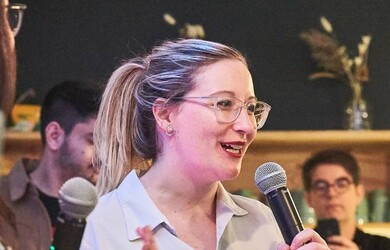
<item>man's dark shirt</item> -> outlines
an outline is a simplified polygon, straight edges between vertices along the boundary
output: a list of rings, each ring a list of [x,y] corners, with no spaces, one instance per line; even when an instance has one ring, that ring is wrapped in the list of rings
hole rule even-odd
[[[40,200],[41,200],[45,207],[48,212],[51,222],[52,227],[56,227],[57,223],[57,218],[60,209],[58,199],[54,197],[49,196],[45,194],[38,189],[39,195]]]
[[[355,234],[353,240],[358,246],[360,250],[390,250],[390,238],[389,238],[382,236],[370,234],[366,233],[361,230],[357,228],[356,229]],[[316,228],[313,230],[317,231]]]
[[[356,229],[356,230],[353,241],[358,245],[360,250],[390,250],[390,238],[384,237],[385,236],[374,235],[366,233],[359,229]]]

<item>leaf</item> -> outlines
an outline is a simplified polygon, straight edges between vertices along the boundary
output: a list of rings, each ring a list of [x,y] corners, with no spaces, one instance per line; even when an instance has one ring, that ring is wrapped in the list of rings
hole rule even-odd
[[[333,29],[331,23],[323,16],[321,16],[320,19],[321,24],[325,31],[329,33],[332,33],[333,31]]]
[[[165,21],[167,23],[172,26],[176,25],[176,20],[172,15],[168,13],[164,13],[163,18]]]
[[[322,78],[326,78],[335,79],[338,77],[333,73],[329,72],[315,72],[317,73],[310,74],[308,78],[310,80],[314,80]]]
[[[300,33],[299,37],[308,45],[311,51],[311,57],[317,64],[319,72],[314,73],[309,76],[309,79],[330,78],[336,78],[342,81],[350,84],[354,82],[359,82],[360,84],[369,80],[369,72],[367,64],[369,47],[371,40],[371,36],[369,35],[362,36],[362,40],[358,45],[358,52],[357,56],[351,56],[346,47],[339,42],[333,32],[333,28],[330,22],[325,17],[321,16],[320,19],[322,27],[326,32],[313,29]]]

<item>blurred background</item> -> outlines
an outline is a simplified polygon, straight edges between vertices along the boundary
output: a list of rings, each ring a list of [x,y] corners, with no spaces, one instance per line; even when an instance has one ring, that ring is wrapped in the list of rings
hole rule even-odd
[[[76,0],[20,0],[9,3],[24,3],[27,7],[23,16],[23,24],[16,37],[16,45],[18,65],[16,102],[20,104],[40,104],[47,91],[62,80],[75,79],[105,83],[111,74],[124,60],[150,50],[152,46],[163,40],[194,35],[208,40],[220,42],[236,47],[247,56],[254,81],[257,98],[273,106],[267,122],[248,152],[243,163],[243,171],[237,180],[224,183],[228,190],[258,199],[260,194],[253,183],[253,174],[260,162],[275,161],[281,163],[288,172],[289,186],[298,209],[305,224],[311,224],[316,220],[313,212],[304,201],[300,173],[301,164],[312,152],[329,147],[335,147],[350,151],[357,157],[362,167],[362,180],[368,191],[364,202],[360,205],[356,219],[360,225],[369,222],[390,222],[390,150],[390,97],[390,14],[390,0],[363,1],[343,0],[313,1],[295,0],[291,1],[241,0],[209,1],[191,0],[112,0],[108,1]],[[310,47],[299,37],[302,32],[312,29],[324,30],[320,20],[323,15],[331,24],[339,42],[347,47],[352,58],[358,54],[358,45],[365,34],[371,36],[368,60],[368,82],[364,83],[363,96],[372,108],[372,131],[352,133],[343,130],[344,109],[351,97],[351,90],[347,83],[334,79],[323,79],[309,80],[309,76],[318,70],[318,64],[312,59]],[[41,144],[38,133],[24,134],[9,131],[6,135],[4,168],[0,165],[0,175],[6,173],[20,155],[40,156]],[[39,106],[29,106],[17,105],[11,115],[12,121],[31,119],[32,127],[26,128],[23,122],[17,131],[38,130]],[[373,228],[374,232],[389,236],[389,223]]]
[[[24,14],[22,27],[16,39],[18,64],[17,87],[17,98],[31,88],[36,92],[35,97],[28,97],[22,102],[29,103],[41,103],[43,96],[50,87],[64,79],[82,79],[106,82],[111,73],[123,60],[148,50],[159,41],[168,38],[176,38],[180,36],[179,30],[187,23],[201,25],[205,33],[205,39],[224,43],[234,46],[247,55],[252,73],[257,96],[272,105],[272,110],[264,130],[319,130],[342,129],[343,109],[351,95],[348,85],[332,79],[308,80],[308,76],[317,69],[316,63],[311,59],[309,47],[298,37],[300,33],[311,28],[321,29],[320,16],[325,16],[331,23],[339,41],[347,46],[351,53],[357,53],[357,45],[363,35],[372,35],[368,64],[370,71],[370,80],[364,87],[363,95],[373,107],[373,129],[390,129],[390,69],[390,2],[386,0],[366,1],[338,0],[320,1],[297,0],[291,1],[237,0],[216,1],[184,0],[113,0],[109,1],[75,0],[41,0],[37,1],[19,0],[28,6]],[[162,16],[168,13],[177,20],[175,25],[168,24]]]

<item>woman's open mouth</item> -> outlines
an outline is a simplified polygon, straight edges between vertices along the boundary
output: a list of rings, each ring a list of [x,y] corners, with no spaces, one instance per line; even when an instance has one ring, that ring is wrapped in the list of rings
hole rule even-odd
[[[236,157],[240,157],[242,155],[242,151],[243,145],[233,144],[227,144],[221,143],[222,148],[226,151],[231,155],[235,156]]]

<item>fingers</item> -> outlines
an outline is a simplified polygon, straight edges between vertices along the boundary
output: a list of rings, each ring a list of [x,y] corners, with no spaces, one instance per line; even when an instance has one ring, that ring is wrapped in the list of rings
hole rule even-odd
[[[316,249],[320,250],[321,249],[329,249],[324,239],[321,238],[314,230],[310,229],[305,229],[298,234],[296,235],[291,244],[290,249],[292,250],[299,249],[303,250]]]
[[[151,229],[149,226],[145,226],[143,227],[138,227],[137,230],[138,235],[140,236],[144,243],[142,250],[158,250],[156,242],[154,240],[153,234]]]

